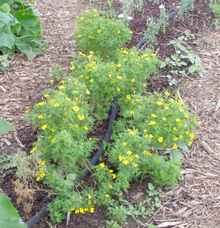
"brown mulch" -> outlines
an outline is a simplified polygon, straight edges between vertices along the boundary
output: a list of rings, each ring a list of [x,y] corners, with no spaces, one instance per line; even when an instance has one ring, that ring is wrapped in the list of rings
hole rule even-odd
[[[171,198],[163,203],[159,211],[152,217],[141,221],[147,226],[151,222],[158,227],[220,227],[219,210],[219,180],[218,176],[220,171],[218,153],[220,149],[220,140],[219,136],[220,126],[220,62],[219,58],[220,52],[219,46],[220,40],[219,30],[207,31],[209,35],[205,36],[197,33],[205,26],[211,23],[213,15],[202,0],[198,0],[195,4],[195,10],[181,20],[174,18],[170,20],[166,34],[160,33],[155,40],[158,44],[155,48],[162,59],[174,52],[166,44],[170,40],[181,35],[189,28],[199,39],[199,44],[192,44],[193,50],[200,55],[205,67],[209,72],[202,78],[188,78],[186,87],[178,93],[185,103],[189,104],[192,110],[200,119],[198,127],[198,136],[188,154],[184,154],[182,176],[182,181],[173,189],[165,193]],[[106,1],[95,1],[95,5],[89,5],[87,0],[55,1],[39,0],[35,7],[42,15],[41,20],[44,38],[48,37],[49,43],[47,51],[43,54],[30,62],[27,61],[23,54],[16,53],[11,60],[10,71],[0,74],[0,115],[16,129],[12,132],[4,135],[0,138],[0,155],[9,154],[15,152],[20,148],[28,152],[32,147],[37,138],[37,131],[33,131],[31,126],[23,121],[26,110],[40,100],[44,89],[50,87],[50,73],[54,68],[54,64],[59,63],[67,72],[69,65],[76,53],[72,35],[75,27],[75,17],[82,10],[93,8],[108,9]],[[134,19],[129,25],[134,34],[133,39],[127,46],[135,45],[143,36],[146,29],[146,18],[150,16],[156,17],[159,12],[158,6],[145,0],[143,12],[134,11],[133,15]],[[104,227],[106,218],[102,209],[97,209],[94,214],[80,215],[71,215],[69,227],[81,228],[94,227]],[[12,171],[4,180],[0,180],[0,184],[6,194],[10,196],[14,205],[19,211],[22,217],[26,220],[22,207],[16,204],[16,196],[13,190],[12,181],[16,179]],[[147,183],[133,183],[126,197],[133,203],[143,200],[146,196]],[[35,196],[36,202],[32,212],[32,216],[49,202],[45,193],[38,192]],[[168,86],[168,80],[154,77],[148,82],[150,92]],[[170,12],[176,8],[176,1],[170,0],[168,1],[160,1]],[[113,7],[120,13],[120,5],[118,1],[114,1]],[[41,221],[36,227],[48,227],[45,221]],[[138,225],[129,219],[128,227],[134,227]],[[56,227],[65,227],[65,221],[61,224]],[[141,197],[135,197],[141,193]],[[97,134],[101,134],[99,130]]]

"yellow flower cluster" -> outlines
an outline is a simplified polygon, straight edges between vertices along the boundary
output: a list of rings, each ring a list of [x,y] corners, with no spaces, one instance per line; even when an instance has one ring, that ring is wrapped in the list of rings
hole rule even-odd
[[[45,172],[41,169],[39,169],[39,173],[36,174],[37,178],[36,176],[36,181],[41,181],[39,180],[45,176]]]
[[[75,214],[80,214],[78,213],[85,214],[85,212],[87,212],[94,213],[95,209],[93,207],[87,208],[82,208],[80,207],[79,209],[71,208],[71,211],[75,211]]]

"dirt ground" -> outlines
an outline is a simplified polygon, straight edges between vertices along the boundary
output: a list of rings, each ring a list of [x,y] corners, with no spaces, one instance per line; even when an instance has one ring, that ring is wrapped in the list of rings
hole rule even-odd
[[[186,78],[183,85],[179,87],[179,95],[182,100],[190,106],[192,112],[196,114],[199,118],[199,123],[197,129],[197,138],[190,149],[190,153],[184,154],[183,162],[182,177],[181,182],[172,190],[168,189],[163,197],[168,196],[168,200],[164,201],[158,211],[150,218],[142,220],[146,228],[151,223],[158,227],[193,228],[209,228],[220,227],[220,195],[219,193],[220,181],[219,175],[220,171],[220,159],[219,155],[220,151],[220,28],[210,29],[207,28],[203,33],[196,34],[199,39],[196,45],[192,45],[193,51],[200,55],[204,66],[208,71],[203,78],[197,77]],[[18,148],[28,151],[33,145],[33,140],[37,138],[37,133],[32,131],[31,126],[24,122],[25,111],[34,105],[37,101],[41,100],[44,88],[50,88],[50,72],[54,69],[54,65],[57,63],[67,71],[70,63],[76,54],[73,38],[73,31],[75,27],[75,19],[77,14],[82,10],[93,8],[87,0],[74,0],[52,1],[40,0],[36,2],[35,8],[41,15],[41,20],[44,39],[48,41],[48,49],[44,54],[29,62],[23,54],[18,53],[13,56],[11,60],[10,69],[8,72],[0,72],[0,116],[14,127],[15,130],[0,137],[0,155],[10,154],[16,152]],[[67,227],[98,227],[104,227],[106,218],[102,214],[102,210],[97,210],[93,215],[86,218],[81,215],[70,218],[76,222]],[[177,20],[169,23],[176,28],[176,33],[174,35],[174,29],[170,29],[170,37],[166,38],[161,34],[156,40],[160,43],[166,41],[176,35],[180,35],[184,32],[177,25]],[[146,193],[146,186],[134,183],[131,188],[131,198],[140,193]],[[133,22],[133,27],[137,26],[136,37],[131,44],[132,45],[143,36],[143,32],[138,30],[137,22]],[[137,227],[137,225],[133,220],[129,219],[128,228]],[[12,202],[16,203],[16,196],[8,190],[7,194],[12,197]],[[158,52],[165,53],[165,45],[162,45]],[[104,2],[98,0],[96,4],[100,7]],[[41,222],[40,227],[48,227],[45,222]],[[65,227],[65,222],[55,227]],[[188,28],[186,23],[182,23],[182,26]],[[21,206],[17,205],[17,207],[20,213]],[[34,213],[41,209],[36,207]],[[171,7],[173,1],[169,1]],[[146,23],[146,20],[140,23]]]

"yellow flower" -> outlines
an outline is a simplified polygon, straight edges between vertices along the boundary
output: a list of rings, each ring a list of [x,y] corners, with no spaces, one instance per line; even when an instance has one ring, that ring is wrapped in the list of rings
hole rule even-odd
[[[46,98],[50,96],[47,94],[44,95],[45,99]]]
[[[85,125],[84,128],[87,132],[88,128],[87,125],[86,127]]]
[[[80,213],[84,214],[85,213],[83,208],[79,208]]]
[[[133,32],[131,31],[128,33],[133,34]]]
[[[134,83],[135,82],[135,78],[134,78],[130,81]]]
[[[40,181],[40,177],[39,175],[36,179],[36,181]]]
[[[183,137],[183,135],[179,135],[179,139],[182,139]]]
[[[80,109],[76,106],[75,105],[72,109],[76,112]]]
[[[150,121],[149,125],[155,125],[157,123],[154,121]]]
[[[73,211],[76,209],[72,207],[70,208],[72,212]]]
[[[124,157],[123,156],[119,156],[119,161],[122,161]]]
[[[122,65],[120,63],[116,65],[119,67]]]
[[[86,94],[90,94],[90,92],[87,88],[86,90]]]
[[[129,149],[126,153],[130,156],[132,153]]]
[[[59,107],[60,106],[57,102],[56,104],[55,102],[54,107]]]
[[[173,137],[173,140],[176,141],[179,139],[177,137]]]
[[[88,208],[84,208],[84,211],[87,212],[88,210]]]
[[[118,79],[122,79],[122,76],[117,76]]]
[[[95,79],[91,79],[90,82],[93,82],[94,80]]]
[[[128,158],[130,159],[128,160],[133,161],[133,158],[131,157]]]
[[[135,134],[135,132],[131,131],[130,130],[129,134],[134,136]]]
[[[149,138],[153,138],[153,135],[151,134],[148,135]]]
[[[134,111],[130,111],[130,114],[134,114]]]
[[[112,188],[114,186],[110,185],[109,184],[109,188]]]
[[[25,110],[25,113],[28,113],[29,111],[30,110]]]
[[[134,157],[139,158],[139,155],[137,154],[134,155],[136,156]]]
[[[137,167],[137,164],[133,162],[131,163],[134,165],[132,166]]]
[[[43,119],[43,115],[39,115],[38,117],[39,119]]]
[[[78,35],[78,38],[82,37],[82,35]]]
[[[36,105],[38,106],[42,106],[46,103],[44,102],[40,102]]]
[[[166,121],[166,118],[164,117],[161,119],[164,121]]]
[[[94,37],[90,35],[89,34],[88,38],[93,39],[94,39]]]
[[[170,98],[171,103],[175,102],[174,101],[174,99],[172,98]]]
[[[54,143],[55,141],[54,137],[52,140],[51,138],[51,142]]]
[[[192,142],[190,141],[188,141],[188,145],[191,146],[192,144]]]
[[[93,138],[89,138],[90,142],[92,139]]]
[[[90,213],[94,213],[94,208],[90,208]]]
[[[84,20],[84,17],[81,17],[80,20]]]
[[[176,127],[173,127],[173,130],[176,131],[177,131]]]
[[[158,117],[154,114],[151,115],[152,118],[155,118]]]
[[[113,75],[109,74],[108,77],[111,77]]]
[[[130,163],[126,160],[122,162],[126,165]]]
[[[117,177],[116,174],[112,174],[112,178],[115,179]]]
[[[169,93],[169,92],[166,91],[165,94],[167,96],[171,95]]]
[[[109,198],[109,195],[107,194],[104,195],[108,198]]]
[[[165,109],[169,109],[169,104],[165,104],[164,107]]]
[[[175,143],[173,146],[173,149],[177,149],[178,147]]]
[[[195,138],[195,135],[192,133],[190,133],[189,136],[192,140],[193,139]]]
[[[83,120],[84,120],[84,115],[79,115],[78,113],[77,117],[78,119]]]
[[[100,167],[104,168],[102,167],[105,167],[105,165],[106,164],[102,163],[101,162]]]
[[[47,126],[46,124],[42,126],[42,130],[44,130],[48,127]]]
[[[46,162],[45,160],[40,160],[40,162],[43,166]]]
[[[160,101],[155,102],[160,106],[161,104],[162,106],[162,102]]]
[[[75,210],[75,214],[79,214],[79,210]]]
[[[185,111],[181,108],[179,108],[180,113],[181,112],[183,112]]]
[[[101,34],[101,30],[97,30],[98,35],[100,32]]]
[[[119,92],[120,90],[121,89],[117,87],[117,91]]]
[[[150,155],[148,156],[153,155],[151,153],[147,151],[147,155]]]
[[[127,100],[128,99],[131,99],[131,95],[126,95]]]
[[[88,195],[88,198],[91,199],[91,195]]]
[[[163,141],[163,137],[159,137],[158,140],[161,144]]]
[[[125,146],[128,144],[124,142],[122,143],[124,147]]]
[[[184,118],[188,119],[190,117],[188,116],[190,115],[186,114],[185,113]]]
[[[37,150],[37,147],[33,147],[31,151],[29,152],[32,153],[36,150]]]
[[[181,121],[179,118],[176,118],[176,121],[177,123]]]
[[[71,65],[70,70],[74,70],[75,68],[75,66],[72,66]]]

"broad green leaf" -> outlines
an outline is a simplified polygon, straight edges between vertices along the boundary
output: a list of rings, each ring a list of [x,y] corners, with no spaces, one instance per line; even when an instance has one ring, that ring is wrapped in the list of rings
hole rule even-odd
[[[27,228],[27,225],[24,223],[23,222],[19,215],[17,210],[15,209],[10,201],[10,200],[5,194],[1,193],[0,193],[0,226],[6,228]]]
[[[3,31],[1,32],[0,33],[0,47],[9,47],[7,48],[12,49],[13,45],[14,47],[15,38],[14,34],[12,32],[8,32],[8,33]]]
[[[21,29],[21,25],[19,24],[14,25],[16,26],[11,26],[11,29],[13,33],[17,36],[19,36],[19,33]]]
[[[0,10],[4,13],[9,13],[10,11],[10,6],[6,3],[4,3],[4,4],[0,6]]]
[[[183,151],[188,152],[189,152],[189,151],[188,147],[184,144],[183,145],[179,145],[177,146],[183,150]]]
[[[148,188],[150,191],[154,190],[154,186],[150,183],[148,183]]]
[[[174,160],[181,160],[183,156],[182,157],[182,153],[178,150],[172,149],[170,153],[170,154]]]
[[[35,15],[30,13],[26,13],[26,10],[19,10],[15,12],[14,15],[17,20],[21,23],[24,28],[28,30],[30,26],[34,26],[35,25],[37,21],[37,17]]]
[[[10,20],[10,26],[15,26],[16,24],[20,24],[18,20],[11,14],[9,14]]]
[[[0,136],[7,132],[14,129],[13,128],[12,126],[11,126],[0,117]]]
[[[0,0],[0,6],[4,4],[4,3],[8,3],[6,4],[11,5],[13,2],[13,0]]]
[[[10,19],[9,15],[6,14],[0,11],[0,29],[7,25],[10,21]]]
[[[25,53],[28,58],[29,61],[36,57],[37,55],[42,54],[45,50],[47,46],[47,44],[42,44],[42,45],[38,47],[38,45],[36,48],[36,43],[34,42],[26,42],[28,41],[24,38],[25,39],[20,39],[20,38],[15,40],[15,44],[17,48],[17,49],[23,53]]]
[[[14,0],[15,3],[19,3],[23,5],[25,4],[24,0]]]

